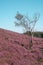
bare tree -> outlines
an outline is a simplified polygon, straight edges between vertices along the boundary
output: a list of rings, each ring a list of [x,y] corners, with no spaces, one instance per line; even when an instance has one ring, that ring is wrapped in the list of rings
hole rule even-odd
[[[23,15],[18,12],[17,13],[15,17],[17,20],[15,23],[15,26],[21,26],[27,31],[29,31],[29,35],[31,35],[31,38],[29,46],[30,50],[33,44],[32,43],[33,30],[34,28],[36,23],[39,19],[40,14],[36,13],[35,13],[32,21],[28,16]]]

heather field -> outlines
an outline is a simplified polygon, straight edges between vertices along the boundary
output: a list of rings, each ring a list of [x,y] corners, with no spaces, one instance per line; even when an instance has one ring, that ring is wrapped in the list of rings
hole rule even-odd
[[[30,37],[24,34],[22,34],[10,31],[2,29],[0,29],[0,65],[43,65],[43,38],[39,38],[35,37],[33,39],[33,44],[32,49],[29,49],[29,45]]]

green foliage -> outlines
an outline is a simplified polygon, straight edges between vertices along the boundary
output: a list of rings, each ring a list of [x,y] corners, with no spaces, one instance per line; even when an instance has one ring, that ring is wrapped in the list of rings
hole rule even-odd
[[[38,37],[43,38],[43,32],[33,32],[33,36],[36,37]],[[29,31],[28,31],[23,34],[30,35],[29,32]]]

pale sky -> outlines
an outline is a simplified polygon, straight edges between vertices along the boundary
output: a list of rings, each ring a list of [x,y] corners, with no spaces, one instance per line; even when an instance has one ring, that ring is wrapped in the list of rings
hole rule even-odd
[[[15,27],[14,23],[15,19],[16,18],[14,18],[18,10],[21,14],[26,15],[28,15],[30,18],[34,16],[34,13],[40,13],[40,17],[36,24],[35,29],[35,31],[43,31],[43,0],[0,0],[0,28],[6,29],[9,30],[16,32],[20,32],[19,33],[23,32],[22,28],[18,27]]]

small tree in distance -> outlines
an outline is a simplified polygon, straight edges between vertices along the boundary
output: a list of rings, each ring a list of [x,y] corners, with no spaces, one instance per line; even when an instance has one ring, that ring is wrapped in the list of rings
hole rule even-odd
[[[35,26],[36,23],[39,19],[40,14],[36,13],[34,15],[33,20],[29,20],[31,19],[27,16],[23,15],[18,12],[17,13],[15,17],[17,20],[15,23],[15,26],[21,26],[26,30],[24,31],[28,31],[29,32],[30,38],[29,48],[30,50],[33,44],[32,41],[33,34],[33,30]]]

